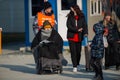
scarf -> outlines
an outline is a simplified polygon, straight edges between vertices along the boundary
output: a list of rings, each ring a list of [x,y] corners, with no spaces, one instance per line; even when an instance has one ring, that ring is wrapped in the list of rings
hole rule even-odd
[[[52,30],[53,29],[47,30],[42,29],[41,32],[41,40],[44,40],[49,38],[51,34]]]

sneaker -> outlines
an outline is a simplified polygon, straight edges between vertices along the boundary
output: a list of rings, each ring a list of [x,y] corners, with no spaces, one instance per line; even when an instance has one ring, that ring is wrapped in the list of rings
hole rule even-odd
[[[73,69],[73,72],[77,72],[77,68],[75,66]]]

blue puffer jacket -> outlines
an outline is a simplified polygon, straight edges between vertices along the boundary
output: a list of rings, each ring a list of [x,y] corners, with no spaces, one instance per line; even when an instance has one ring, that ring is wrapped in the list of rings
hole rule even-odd
[[[103,38],[104,28],[103,24],[99,23],[98,23],[93,26],[93,27],[95,34],[95,35],[92,41],[91,46],[91,57],[98,58],[103,58],[104,53],[104,49]]]

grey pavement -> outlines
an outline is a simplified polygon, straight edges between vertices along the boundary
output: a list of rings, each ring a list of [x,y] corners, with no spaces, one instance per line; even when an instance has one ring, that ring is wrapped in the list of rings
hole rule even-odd
[[[19,53],[19,50],[21,47],[25,47],[25,43],[23,42],[13,42],[11,43],[3,44],[2,47],[2,54],[8,54]]]
[[[63,53],[65,57],[68,61],[68,65],[63,67],[63,73],[61,74],[53,74],[37,75],[35,72],[35,65],[33,57],[31,52],[27,52],[23,53],[19,51],[19,47],[24,46],[24,44],[20,45],[16,45],[12,46],[10,45],[6,47],[7,46],[4,46],[3,53],[4,54],[0,55],[0,80],[93,80],[94,72],[86,72],[85,69],[85,58],[84,53],[82,50],[82,55],[80,63],[81,65],[81,70],[76,73],[73,73],[72,71],[72,67],[69,51],[65,50],[64,51]],[[116,67],[112,67],[108,70],[103,70],[104,78],[104,80],[120,80],[120,71],[116,71],[115,68]],[[15,47],[16,46],[18,47]]]

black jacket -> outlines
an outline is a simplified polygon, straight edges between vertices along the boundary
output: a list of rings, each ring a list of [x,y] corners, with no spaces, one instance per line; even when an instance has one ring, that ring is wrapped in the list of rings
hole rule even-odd
[[[76,25],[74,16],[68,16],[67,23],[67,29],[68,27],[67,34],[67,38],[73,38],[74,36],[74,34],[78,33],[79,37],[79,40],[83,40],[83,38],[84,34],[88,34],[88,30],[87,25],[85,19],[85,17],[84,16],[79,19],[78,18],[77,27],[76,29]],[[83,31],[82,32],[78,32],[78,28],[79,29],[82,28],[83,28]]]
[[[120,40],[120,39],[119,30],[118,32],[117,24],[115,22],[114,24],[110,23],[108,25],[108,34],[107,38],[109,43],[112,43]]]
[[[51,34],[49,38],[46,40],[54,42],[52,43],[54,44],[50,44],[46,46],[40,47],[38,47],[38,53],[40,54],[44,54],[40,57],[54,58],[58,58],[58,54],[61,53],[62,53],[63,47],[63,40],[57,31],[53,29]],[[42,40],[41,39],[41,29],[37,34],[33,40],[31,45],[31,49],[32,49],[38,45]]]

